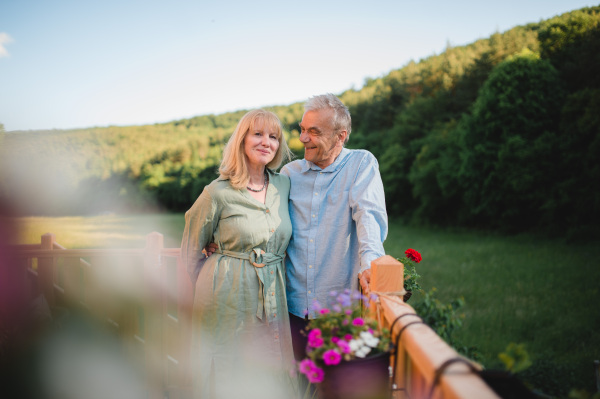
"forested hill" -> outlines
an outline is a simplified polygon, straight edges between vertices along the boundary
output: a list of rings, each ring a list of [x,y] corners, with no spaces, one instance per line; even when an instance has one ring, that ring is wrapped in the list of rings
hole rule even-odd
[[[366,148],[378,157],[385,187],[389,215],[424,223],[469,226],[516,231],[538,230],[589,234],[600,224],[600,6],[577,10],[537,23],[520,26],[464,46],[448,47],[443,53],[411,63],[380,78],[367,80],[361,89],[337,93],[352,112],[353,130],[349,143],[350,148]],[[208,182],[214,178],[222,147],[245,110],[232,113],[202,116],[167,123],[142,126],[94,128],[78,130],[2,133],[2,195],[13,199],[25,213],[65,214],[148,209],[186,210]],[[270,108],[282,118],[291,147],[302,157],[297,128],[304,108],[300,103]]]

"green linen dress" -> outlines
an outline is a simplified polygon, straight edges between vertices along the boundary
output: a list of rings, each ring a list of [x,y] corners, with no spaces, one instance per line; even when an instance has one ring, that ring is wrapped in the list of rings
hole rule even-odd
[[[182,255],[195,288],[193,311],[192,374],[195,398],[232,398],[236,397],[285,398],[297,396],[296,380],[292,373],[294,362],[285,287],[285,253],[292,231],[288,208],[290,182],[288,177],[269,171],[269,181],[264,205],[253,198],[247,191],[233,189],[228,181],[220,178],[208,185],[185,216],[186,222],[182,243]],[[220,247],[214,254],[204,260],[201,251],[209,242],[214,242]]]

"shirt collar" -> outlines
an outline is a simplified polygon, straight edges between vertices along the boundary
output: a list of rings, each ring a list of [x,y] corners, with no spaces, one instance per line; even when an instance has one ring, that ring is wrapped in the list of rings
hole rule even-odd
[[[275,172],[272,170],[268,168],[265,168],[268,174],[270,179],[274,176]],[[230,180],[229,178],[225,178],[220,175],[219,176],[216,180],[219,181],[223,181]]]
[[[349,153],[351,151],[344,147],[340,153],[332,164],[323,169],[322,169],[315,164],[310,161],[303,159],[303,164],[301,169],[301,173],[305,173],[309,170],[313,170],[325,172],[325,173],[329,172],[333,172],[339,169],[342,165],[343,161]]]

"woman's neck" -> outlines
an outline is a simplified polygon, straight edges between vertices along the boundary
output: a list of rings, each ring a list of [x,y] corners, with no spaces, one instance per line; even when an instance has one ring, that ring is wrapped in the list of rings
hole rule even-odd
[[[265,167],[263,166],[259,168],[249,168],[248,173],[249,171],[249,179],[248,184],[254,186],[262,185],[264,183],[265,177]]]

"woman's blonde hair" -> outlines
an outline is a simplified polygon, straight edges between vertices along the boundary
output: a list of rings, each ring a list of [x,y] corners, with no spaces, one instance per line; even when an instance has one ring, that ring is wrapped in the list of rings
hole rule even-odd
[[[275,131],[279,142],[279,147],[273,159],[266,167],[270,169],[276,169],[280,166],[284,159],[291,159],[291,153],[283,136],[281,123],[278,117],[273,113],[269,111],[259,109],[247,112],[240,120],[234,132],[228,141],[223,151],[223,158],[220,165],[219,170],[221,178],[229,179],[232,186],[236,189],[242,189],[247,186],[249,178],[247,163],[247,157],[244,151],[244,140],[249,131],[252,131],[256,125],[262,124],[263,128],[269,128]]]

